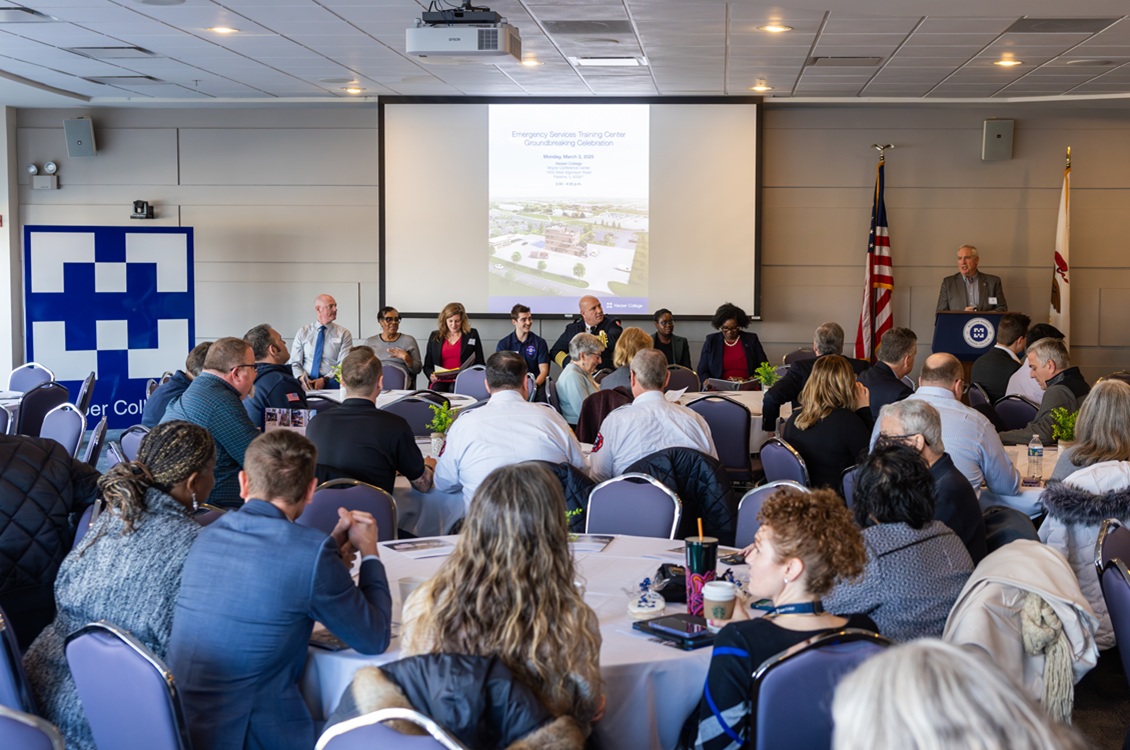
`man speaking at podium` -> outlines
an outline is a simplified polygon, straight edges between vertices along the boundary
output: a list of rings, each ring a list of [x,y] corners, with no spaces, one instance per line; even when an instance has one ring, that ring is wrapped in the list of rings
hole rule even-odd
[[[977,249],[970,245],[962,245],[957,253],[959,273],[944,278],[941,285],[937,306],[937,312],[953,311],[1007,311],[1007,303],[1004,295],[1000,277],[978,272],[979,256]]]

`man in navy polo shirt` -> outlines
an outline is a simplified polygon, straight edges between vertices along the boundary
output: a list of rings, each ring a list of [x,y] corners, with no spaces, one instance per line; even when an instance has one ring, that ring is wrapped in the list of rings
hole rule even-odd
[[[514,351],[525,359],[528,372],[535,375],[535,381],[539,394],[544,393],[544,384],[549,372],[549,352],[546,340],[531,332],[532,320],[531,308],[521,304],[515,304],[511,311],[511,319],[516,331],[499,341],[496,351]]]

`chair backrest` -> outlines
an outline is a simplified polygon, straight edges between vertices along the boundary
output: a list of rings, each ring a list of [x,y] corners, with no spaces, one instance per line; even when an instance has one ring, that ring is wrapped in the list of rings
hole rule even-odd
[[[1124,644],[1130,643],[1130,573],[1125,562],[1116,558],[1111,560],[1100,574],[1100,585],[1117,642]],[[1128,680],[1130,680],[1130,648],[1120,647],[1119,654]]]
[[[14,710],[37,714],[37,708],[23,666],[22,657],[14,627],[0,607],[0,705]]]
[[[1097,575],[1101,577],[1106,567],[1112,560],[1119,559],[1130,567],[1130,529],[1126,528],[1116,519],[1111,518],[1103,521],[1100,525],[1095,547],[1095,558],[1094,562]]]
[[[545,382],[546,398],[547,402],[559,413],[561,413],[561,406],[555,382],[552,377],[547,377]]]
[[[68,403],[63,403],[49,411],[44,417],[40,432],[40,437],[53,439],[63,447],[71,457],[77,457],[86,428],[86,420],[81,411],[75,406]]]
[[[1006,430],[1020,429],[1029,424],[1038,412],[1038,406],[1022,396],[1014,394],[1005,396],[994,404],[994,408]]]
[[[96,373],[92,370],[83,381],[75,401],[75,404],[81,414],[86,415],[90,405],[96,383]]]
[[[527,372],[527,383],[528,395],[527,400],[530,402],[534,402],[537,392],[537,387],[536,378],[533,373]]]
[[[82,512],[76,527],[72,548],[77,547],[97,518],[101,510],[101,500],[96,500]]]
[[[322,411],[335,408],[340,405],[340,402],[326,396],[315,394],[307,394],[307,408],[312,411],[315,415]]]
[[[790,365],[794,362],[801,360],[816,358],[817,354],[811,347],[801,347],[785,354],[782,361],[784,365]]]
[[[1009,543],[1019,540],[1039,541],[1038,532],[1031,518],[1024,513],[1014,508],[997,505],[984,509],[983,516],[986,533],[986,540],[987,552],[991,553]]]
[[[431,719],[423,714],[408,708],[385,708],[331,726],[318,740],[314,750],[372,750],[377,747],[383,750],[469,750],[466,746]],[[385,726],[383,722],[394,721],[410,722],[427,733],[420,735],[407,735]]]
[[[381,488],[353,479],[334,479],[320,485],[316,491],[313,499],[296,521],[301,525],[320,529],[329,535],[338,521],[338,508],[343,507],[349,510],[367,511],[372,514],[378,525],[378,541],[388,541],[397,539],[397,513],[395,499]]]
[[[73,679],[96,744],[100,748],[113,748],[120,750],[192,750],[173,675],[154,653],[129,633],[106,621],[100,621],[86,626],[67,637],[65,652]]]
[[[65,750],[64,740],[54,726],[40,717],[27,713],[0,706],[0,747],[22,750]]]
[[[971,407],[975,407],[979,404],[990,404],[991,400],[981,384],[975,382],[970,384],[967,393],[968,400]]]
[[[382,362],[383,368],[382,370],[383,378],[382,390],[402,390],[407,388],[410,376],[407,370],[403,366],[390,362]]]
[[[0,434],[8,434],[14,426],[14,420],[10,411],[7,406],[0,404]]]
[[[858,465],[854,465],[847,468],[842,472],[841,479],[841,484],[846,505],[849,508],[853,507],[853,501],[854,487],[857,477],[856,473]]]
[[[754,747],[759,750],[790,747],[818,750],[830,749],[832,745],[831,704],[836,685],[843,677],[866,659],[892,644],[889,640],[866,630],[848,628],[837,632],[813,637],[773,657],[760,665],[753,675],[753,703],[756,720]]]
[[[661,538],[673,538],[682,513],[681,503],[678,496],[654,478],[642,473],[628,473],[605,481],[597,485],[590,493],[586,516],[586,533],[621,534]]]
[[[88,465],[96,467],[100,457],[105,441],[107,430],[107,417],[103,416],[93,430],[82,457],[82,461]]]
[[[748,408],[743,404],[721,395],[707,395],[696,399],[688,404],[688,408],[702,416],[708,424],[720,460],[732,480],[748,482],[753,480],[750,456],[750,432],[752,417]]]
[[[593,381],[599,385],[604,378],[609,375],[614,371],[608,368],[602,368],[592,375]]]
[[[66,387],[59,383],[51,381],[38,384],[25,393],[20,404],[17,420],[16,434],[34,437],[39,437],[44,418],[49,411],[59,405],[69,401],[69,393]]]
[[[136,460],[142,439],[149,432],[149,428],[139,424],[127,428],[120,436],[118,442],[124,456],[130,461]]]
[[[739,501],[735,535],[735,547],[744,548],[753,542],[760,525],[758,515],[763,504],[775,492],[781,488],[791,488],[806,492],[810,489],[792,480],[779,480],[756,487],[748,491]]]
[[[149,379],[146,384],[146,398],[150,397],[158,388],[161,384],[155,379]]]
[[[430,407],[435,402],[427,398],[410,394],[382,407],[383,410],[400,416],[408,422],[410,428],[415,436],[428,436],[431,431],[426,427],[433,419],[434,415]]]
[[[202,512],[197,512],[193,517],[196,522],[202,527],[207,526],[214,522],[223,516],[228,511],[225,509],[205,504],[201,509]]]
[[[121,447],[117,441],[109,441],[106,445],[109,458],[109,466],[112,467],[120,463],[124,463],[128,461]]]
[[[810,483],[808,471],[803,459],[795,449],[785,441],[774,437],[766,441],[760,448],[760,456],[767,481],[791,480],[809,487]]]
[[[693,370],[676,364],[668,365],[669,379],[664,391],[668,391],[684,389],[688,392],[697,392],[701,390],[701,384],[697,373]]]
[[[1005,426],[992,404],[985,403],[972,405],[972,408],[987,418],[997,432],[1004,431]]]
[[[26,392],[43,383],[54,381],[55,377],[51,370],[35,362],[29,362],[13,370],[10,374],[7,389],[13,391]]]
[[[453,393],[470,396],[478,400],[488,399],[489,395],[486,385],[486,374],[484,365],[475,365],[462,371],[456,376],[453,391]]]

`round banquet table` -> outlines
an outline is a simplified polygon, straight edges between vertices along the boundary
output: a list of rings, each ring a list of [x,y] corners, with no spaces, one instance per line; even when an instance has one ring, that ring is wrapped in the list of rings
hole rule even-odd
[[[1058,459],[1058,445],[1044,446],[1042,465],[1042,483],[1038,486],[1021,486],[1017,495],[997,495],[986,488],[982,489],[979,499],[983,509],[995,505],[1001,505],[1019,510],[1032,517],[1040,516],[1045,511],[1041,499],[1047,480],[1051,477]],[[1014,446],[1005,446],[1005,451],[1023,478],[1027,473],[1027,445],[1016,445]]]
[[[654,577],[661,562],[683,562],[682,541],[617,535],[601,552],[574,551],[579,577],[585,588],[584,600],[598,616],[602,640],[600,659],[607,700],[606,714],[593,728],[602,748],[674,748],[682,725],[701,697],[712,651],[709,647],[685,653],[633,630],[627,612],[628,595],[643,577]],[[323,722],[334,710],[357,668],[398,660],[401,604],[398,581],[403,576],[430,576],[437,570],[452,548],[431,552],[435,557],[417,557],[393,550],[388,542],[381,544],[381,558],[385,565],[393,600],[394,637],[386,654],[364,656],[352,650],[333,652],[310,647],[301,689],[316,723]],[[670,604],[666,613],[685,612],[685,604]],[[453,544],[458,537],[436,537]]]

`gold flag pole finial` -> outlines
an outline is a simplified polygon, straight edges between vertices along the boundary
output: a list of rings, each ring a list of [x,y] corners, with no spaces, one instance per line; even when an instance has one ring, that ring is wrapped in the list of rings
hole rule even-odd
[[[1071,148],[1072,147],[1068,146],[1066,152],[1066,156],[1065,167],[1070,170],[1071,164]]]
[[[891,144],[871,144],[871,147],[879,152],[880,158],[884,158],[884,151],[888,149],[893,149],[895,145]]]

